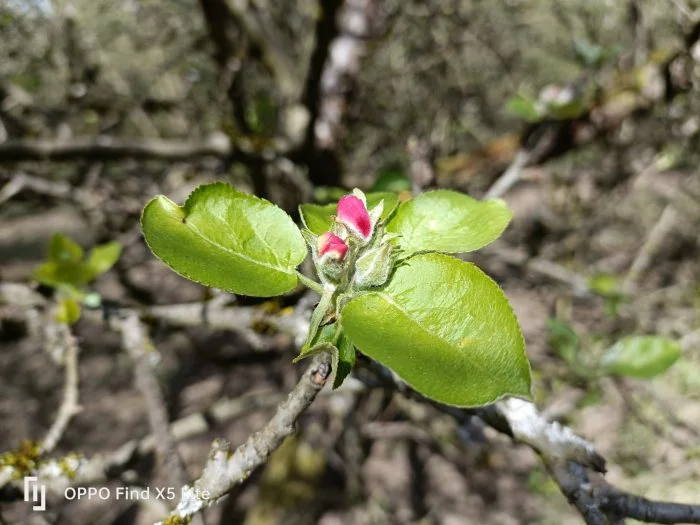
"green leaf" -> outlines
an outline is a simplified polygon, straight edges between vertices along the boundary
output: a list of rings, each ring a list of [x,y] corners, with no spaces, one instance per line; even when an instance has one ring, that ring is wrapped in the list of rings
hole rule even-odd
[[[604,372],[616,375],[648,379],[665,372],[681,356],[681,350],[678,342],[660,336],[630,336],[620,340],[607,351],[602,357],[599,364]]]
[[[163,196],[157,196],[144,207],[141,223],[145,239],[153,253],[180,275],[199,283],[239,294],[264,297],[278,295],[293,289],[297,283],[295,268],[304,260],[307,252],[303,237],[291,218],[282,210],[268,201],[243,193],[224,183],[202,185],[190,195],[182,208]]]
[[[603,296],[608,296],[620,294],[621,287],[618,279],[615,275],[602,273],[593,276],[588,279],[588,286],[594,291]]]
[[[387,231],[402,236],[397,240],[403,252],[412,253],[423,251],[435,251],[451,253],[469,252],[484,247],[500,237],[512,217],[512,213],[504,201],[496,199],[481,202],[461,193],[449,190],[437,190],[424,193],[402,204],[387,226]]]
[[[300,211],[304,225],[314,234],[320,235],[330,230],[333,223],[333,218],[336,213],[337,203],[327,204],[328,205],[306,204],[300,205]],[[390,192],[379,192],[366,194],[367,206],[370,210],[384,200],[384,209],[380,219],[384,220],[389,216],[398,203],[398,196]]]
[[[42,264],[33,274],[34,279],[44,285],[52,287],[67,286],[80,288],[88,283],[93,278],[83,261],[83,251],[81,247],[66,235],[58,233],[52,237],[49,247],[48,261]]]
[[[89,270],[94,278],[108,271],[117,261],[121,253],[122,247],[119,242],[114,241],[94,247],[91,251],[86,262]]]
[[[345,379],[351,373],[356,361],[356,351],[351,341],[342,333],[338,342],[337,348],[333,353],[333,370],[335,371],[335,375],[332,388],[335,390],[341,386]]]
[[[517,117],[525,120],[529,122],[538,122],[542,117],[536,107],[535,103],[520,95],[515,95],[508,99],[505,105],[505,111]]]
[[[474,265],[446,255],[433,253],[414,256],[398,268],[386,288],[377,292],[368,292],[353,299],[341,310],[341,323],[347,337],[362,352],[393,370],[408,384],[423,395],[443,403],[464,407],[488,404],[506,395],[529,397],[531,382],[529,364],[524,349],[524,341],[516,318],[500,287]]]
[[[583,100],[578,99],[559,105],[554,104],[549,107],[547,112],[548,116],[558,120],[566,120],[575,119],[583,115],[588,109]]]
[[[573,329],[570,324],[555,318],[551,318],[547,320],[548,334],[548,345],[563,359],[569,363],[575,362],[577,352],[579,348],[579,337]]]
[[[83,249],[69,237],[61,233],[57,233],[52,236],[49,249],[49,260],[58,263],[78,263],[82,261],[83,257]]]
[[[71,297],[67,297],[62,299],[58,302],[55,314],[56,321],[66,324],[71,325],[77,322],[80,317],[80,306],[76,299]]]

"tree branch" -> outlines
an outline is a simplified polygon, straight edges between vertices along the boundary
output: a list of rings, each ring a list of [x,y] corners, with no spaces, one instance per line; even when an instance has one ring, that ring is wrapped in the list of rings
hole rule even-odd
[[[326,351],[315,357],[312,363],[284,402],[279,405],[274,415],[262,430],[253,434],[231,454],[229,443],[222,439],[215,440],[200,478],[191,485],[183,486],[181,499],[177,507],[168,518],[187,519],[214,503],[229,492],[234,486],[246,480],[254,470],[264,463],[269,457],[295,429],[296,422],[311,404],[331,374],[331,357]]]
[[[55,420],[45,437],[40,446],[40,454],[47,454],[53,451],[63,435],[70,421],[74,415],[80,412],[81,408],[78,403],[78,385],[79,381],[78,368],[78,346],[75,337],[71,332],[69,326],[59,323],[53,325],[56,331],[54,335],[56,344],[60,345],[60,359],[63,363],[65,372],[63,399]]]
[[[180,485],[188,483],[188,479],[183,462],[178,452],[170,431],[169,418],[163,397],[153,370],[152,357],[156,356],[155,350],[147,336],[143,325],[139,319],[134,313],[130,313],[124,319],[120,320],[118,326],[121,333],[123,346],[133,361],[137,386],[146,400],[148,418],[155,440],[156,450],[166,470],[175,482]]]
[[[229,157],[235,154],[245,157],[245,153],[235,150],[228,137],[223,134],[216,134],[203,141],[190,141],[158,139],[153,138],[133,140],[120,139],[108,136],[101,136],[94,138],[79,138],[62,141],[16,139],[0,144],[0,162],[41,161],[70,161],[78,159],[109,160],[129,158],[144,159],[158,159],[166,161],[177,161],[206,156],[221,157]]]

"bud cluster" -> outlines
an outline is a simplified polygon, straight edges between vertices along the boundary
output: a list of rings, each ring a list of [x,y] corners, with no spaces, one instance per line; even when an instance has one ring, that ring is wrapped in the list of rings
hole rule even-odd
[[[393,265],[392,248],[389,242],[391,236],[384,233],[380,219],[383,212],[383,201],[371,210],[368,210],[365,195],[359,190],[355,189],[352,194],[343,196],[338,202],[336,214],[331,230],[320,235],[312,245],[314,261],[321,277],[325,281],[340,285],[342,288],[363,289],[384,285],[388,279]]]

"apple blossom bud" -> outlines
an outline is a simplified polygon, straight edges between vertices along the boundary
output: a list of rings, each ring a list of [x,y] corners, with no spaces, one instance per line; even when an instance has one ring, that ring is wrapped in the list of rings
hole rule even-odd
[[[337,208],[337,222],[344,225],[349,231],[358,236],[365,241],[371,239],[373,227],[371,219],[365,204],[360,198],[355,195],[345,195],[339,200]]]
[[[339,262],[343,260],[348,249],[347,244],[338,236],[330,232],[327,232],[318,237],[316,246],[321,260],[324,260],[330,258],[339,261]]]

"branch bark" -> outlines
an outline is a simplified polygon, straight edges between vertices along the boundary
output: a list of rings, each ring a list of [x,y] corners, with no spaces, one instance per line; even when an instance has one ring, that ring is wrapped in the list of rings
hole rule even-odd
[[[155,448],[171,478],[178,484],[186,484],[188,479],[184,464],[179,454],[170,430],[169,418],[164,400],[154,373],[151,358],[156,355],[152,344],[148,338],[144,327],[139,318],[131,312],[123,319],[119,321],[119,329],[121,333],[123,345],[133,362],[137,386],[143,395],[147,405],[147,413],[151,429],[155,438]]]
[[[262,430],[253,434],[231,454],[229,443],[222,439],[215,440],[200,478],[191,485],[183,486],[181,499],[177,507],[166,520],[173,518],[188,519],[226,495],[233,487],[247,479],[253,471],[265,462],[273,451],[277,449],[287,437],[294,432],[296,423],[301,416],[311,404],[325,384],[331,373],[331,356],[325,352],[316,356],[286,400],[279,405],[274,415]]]
[[[40,446],[40,454],[47,454],[53,451],[63,435],[70,421],[74,415],[80,412],[81,408],[78,403],[79,376],[78,371],[78,344],[68,325],[61,324],[54,325],[56,332],[54,336],[62,347],[60,350],[65,372],[63,399],[55,420],[45,437]]]
[[[127,158],[142,159],[152,159],[168,161],[176,161],[208,156],[217,157],[229,157],[236,154],[246,156],[235,149],[228,138],[222,134],[216,134],[203,141],[191,141],[156,139],[127,140],[108,136],[100,136],[96,138],[79,138],[63,141],[16,139],[0,144],[0,162],[41,161],[70,161],[78,159],[105,160],[115,160]]]

